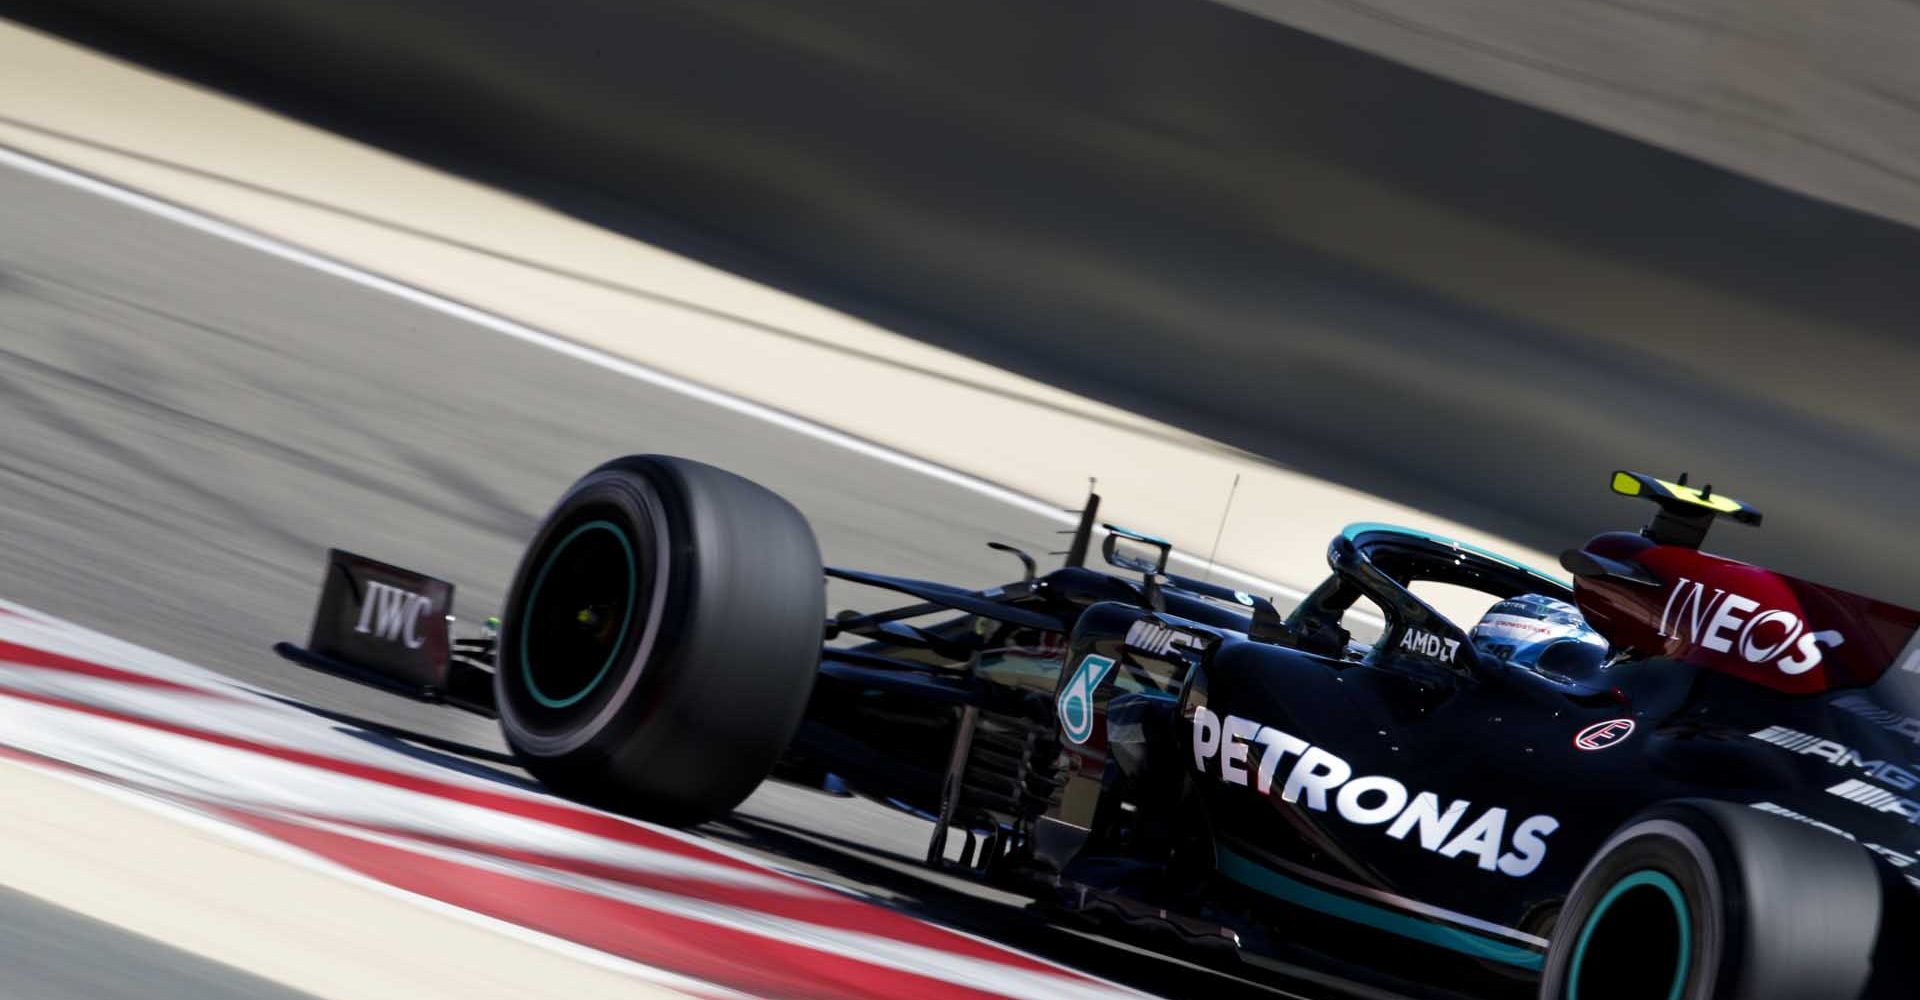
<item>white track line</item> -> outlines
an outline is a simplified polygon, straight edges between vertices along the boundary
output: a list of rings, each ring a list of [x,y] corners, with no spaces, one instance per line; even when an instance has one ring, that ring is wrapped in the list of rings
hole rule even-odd
[[[989,957],[948,954],[931,945],[799,916],[774,916],[747,904],[714,902],[688,892],[625,883],[569,869],[564,862],[583,861],[782,896],[838,902],[841,896],[777,873],[757,858],[751,871],[580,830],[492,805],[369,778],[322,763],[288,759],[261,750],[207,742],[203,734],[166,729],[172,724],[205,725],[201,705],[150,697],[143,706],[120,706],[136,719],[101,717],[86,712],[111,681],[66,675],[74,689],[48,691],[64,701],[58,704],[11,698],[0,684],[0,741],[37,757],[25,765],[82,783],[100,780],[124,795],[150,797],[161,806],[189,810],[232,806],[246,812],[510,874],[523,879],[745,931],[835,955],[1015,996],[1109,998],[1139,994],[999,943],[982,941],[999,953],[1048,967],[1011,966]],[[315,856],[317,870],[350,870],[266,835],[238,828],[232,839],[257,845],[262,837],[279,846],[273,856]],[[51,626],[43,616],[0,619],[0,637]],[[332,749],[282,737],[268,742],[332,758]],[[303,721],[316,733],[328,728],[281,705],[255,710]],[[485,847],[445,846],[420,835],[441,831]],[[553,864],[520,860],[511,855],[521,851],[563,859]],[[500,793],[483,782],[442,775],[439,780]],[[195,826],[216,827],[231,822],[202,811]],[[705,839],[647,828],[713,850]],[[19,607],[0,599],[0,610]]]
[[[83,191],[278,258],[380,292],[603,369],[910,471],[1065,525],[1076,524],[1076,518],[1046,501],[760,403],[576,343],[499,315],[354,266],[221,219],[15,150],[0,146],[0,165]],[[1306,594],[1297,588],[1224,567],[1211,566],[1212,572],[1264,593],[1300,601]],[[1177,551],[1172,558],[1192,567],[1208,567],[1208,560]]]
[[[434,897],[402,889],[235,823],[214,816],[151,791],[117,783],[111,779],[58,766],[13,759],[9,762],[160,816],[273,859],[348,882],[372,892],[589,964],[694,996],[748,1000],[749,995],[702,980],[665,970],[507,921],[450,904]]]
[[[293,821],[339,835],[623,903],[629,906],[714,925],[849,960],[890,968],[1018,1000],[1111,1000],[1115,997],[1144,995],[1071,968],[1059,974],[1029,969],[863,931],[849,930],[683,894],[615,882],[484,853],[302,817]],[[1010,954],[1029,957],[1009,949]]]

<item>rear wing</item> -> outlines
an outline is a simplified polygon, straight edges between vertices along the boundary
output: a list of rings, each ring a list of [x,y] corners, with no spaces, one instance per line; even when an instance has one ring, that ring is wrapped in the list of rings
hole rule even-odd
[[[306,647],[283,642],[274,647],[276,654],[301,665],[419,701],[445,703],[489,716],[495,715],[491,663],[492,635],[456,640],[451,633],[454,585],[420,573],[341,550],[329,550],[319,603]]]
[[[1654,501],[1660,509],[1641,534],[1607,533],[1562,556],[1562,565],[1574,574],[1576,601],[1587,620],[1619,651],[1666,657],[1741,678],[1784,693],[1805,694],[1872,685],[1892,667],[1920,674],[1920,611],[1700,551],[1698,545],[1713,521],[1722,517],[1747,525],[1761,524],[1761,513],[1740,501],[1699,488],[1629,472],[1614,473],[1613,492]]]
[[[1698,488],[1687,485],[1688,476],[1683,472],[1676,481],[1669,481],[1643,474],[1623,470],[1613,472],[1611,487],[1616,494],[1647,499],[1658,505],[1659,511],[1642,531],[1643,536],[1660,544],[1699,548],[1709,528],[1716,519],[1724,517],[1741,524],[1757,527],[1763,522],[1762,514],[1748,504],[1722,494],[1715,494],[1711,483]]]

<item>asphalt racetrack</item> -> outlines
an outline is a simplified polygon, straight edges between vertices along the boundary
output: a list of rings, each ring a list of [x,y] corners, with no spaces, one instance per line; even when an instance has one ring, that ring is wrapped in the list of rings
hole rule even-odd
[[[0,968],[5,970],[6,981],[1,996],[55,1000],[299,1000],[304,994],[176,949],[170,948],[98,921],[72,914],[21,893],[0,887]]]
[[[456,613],[477,618],[492,611],[538,518],[572,478],[622,452],[670,452],[722,465],[779,490],[808,514],[831,563],[980,584],[1013,578],[1017,565],[983,543],[1000,539],[1039,553],[1058,546],[1053,520],[867,455],[635,380],[60,184],[0,166],[0,596],[229,675],[387,738],[396,752],[453,751],[484,767],[510,767],[491,721],[412,703],[292,668],[267,652],[275,640],[304,638],[329,545],[370,554],[456,582]],[[1009,898],[915,868],[928,827],[919,820],[872,804],[769,784],[735,817],[702,832],[777,857],[783,866],[860,888],[911,912],[993,937],[1152,992],[1241,996],[1288,995],[1070,931],[1042,926]],[[280,997],[287,991],[240,973],[132,946],[98,948],[95,964],[41,965],[35,998],[104,996],[99,962],[156,996]],[[39,903],[0,896],[0,960],[33,934],[76,919]]]

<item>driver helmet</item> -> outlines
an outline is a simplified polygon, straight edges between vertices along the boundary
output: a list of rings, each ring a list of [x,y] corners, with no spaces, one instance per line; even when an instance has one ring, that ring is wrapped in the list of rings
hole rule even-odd
[[[1535,668],[1544,654],[1562,644],[1575,644],[1555,654],[1554,660],[1564,662],[1570,653],[1575,660],[1590,659],[1596,663],[1605,656],[1608,642],[1587,623],[1577,608],[1566,601],[1540,594],[1524,594],[1497,602],[1488,609],[1470,633],[1470,641],[1479,652],[1500,661],[1522,667]]]

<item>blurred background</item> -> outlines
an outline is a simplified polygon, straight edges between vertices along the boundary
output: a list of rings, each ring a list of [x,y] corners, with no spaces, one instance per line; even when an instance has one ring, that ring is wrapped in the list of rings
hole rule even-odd
[[[1913,337],[1920,189],[1919,9],[1894,0],[1832,2],[1317,0],[935,3],[863,0],[832,4],[477,0],[175,0],[4,2],[5,15],[825,305],[879,326],[1341,484],[1548,552],[1641,517],[1602,491],[1614,466],[1693,475],[1766,511],[1764,530],[1722,529],[1723,552],[1899,601],[1920,602],[1920,579],[1908,570],[1909,495],[1919,478]]]

